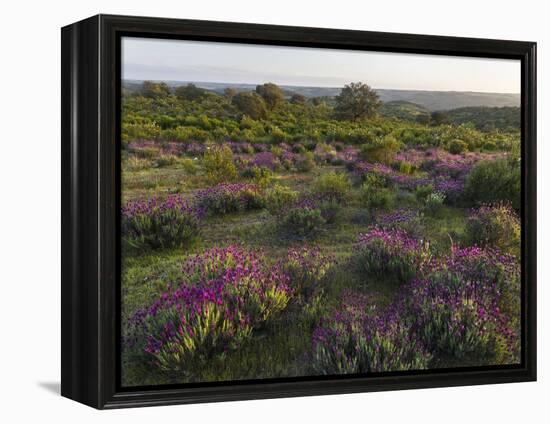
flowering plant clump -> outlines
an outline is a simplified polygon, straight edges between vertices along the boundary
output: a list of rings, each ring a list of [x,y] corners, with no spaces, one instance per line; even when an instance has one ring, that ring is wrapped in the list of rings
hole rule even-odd
[[[334,258],[323,254],[318,247],[313,248],[307,247],[303,247],[298,249],[290,249],[285,259],[280,263],[280,267],[289,277],[290,284],[295,295],[305,302],[307,302],[316,296],[322,294],[322,290],[321,283],[328,272],[335,262]]]
[[[280,162],[278,158],[271,152],[260,152],[255,155],[250,163],[251,167],[267,168],[273,171],[280,166]]]
[[[162,201],[156,198],[152,198],[146,201],[130,201],[122,208],[121,231],[123,239],[128,247],[140,250],[147,249],[166,248],[180,246],[190,242],[198,236],[200,231],[200,224],[203,213],[202,208],[191,207],[180,195],[173,195]]]
[[[303,237],[308,236],[313,234],[326,222],[322,215],[321,210],[313,200],[309,199],[302,199],[302,200],[283,208],[278,212],[279,225],[283,231],[293,236]]]
[[[521,227],[519,218],[513,209],[509,204],[500,203],[492,205],[484,205],[477,209],[473,210],[469,217],[466,227],[466,232],[468,240],[471,244],[482,246],[492,246],[506,252],[518,254],[519,252],[521,233]]]
[[[384,229],[374,228],[369,232],[364,234],[360,234],[358,242],[355,247],[355,259],[359,269],[371,275],[382,276],[393,275],[401,281],[408,281],[424,268],[430,259],[429,246],[421,241],[410,236],[404,231],[397,229]]]
[[[196,203],[206,211],[212,214],[225,214],[243,211],[245,210],[262,208],[264,205],[263,198],[257,186],[253,184],[239,183],[230,184],[228,183],[221,183],[221,184],[198,191],[196,195]]]
[[[415,322],[416,330],[432,352],[448,354],[458,358],[473,354],[479,359],[487,359],[508,357],[508,361],[517,361],[519,349],[518,341],[519,327],[519,270],[513,258],[492,250],[485,250],[475,247],[463,249],[455,248],[450,256],[433,265],[425,277],[412,282],[408,296],[410,303],[410,312]]]
[[[182,280],[159,297],[150,307],[138,311],[130,320],[126,344],[128,348],[140,350],[146,354],[156,366],[165,371],[176,371],[192,374],[194,361],[204,361],[237,348],[250,337],[254,329],[261,327],[284,310],[291,296],[288,276],[277,267],[268,268],[260,256],[234,246],[210,249],[201,254],[189,257],[182,265]]]
[[[400,229],[410,234],[416,228],[417,229],[420,225],[420,216],[417,210],[405,208],[401,208],[391,212],[378,214],[376,218],[376,223],[379,228],[388,229]]]
[[[313,336],[313,353],[312,364],[315,372],[323,374],[371,373],[391,371],[416,370],[427,368],[431,356],[420,341],[414,335],[406,320],[401,317],[401,310],[391,305],[382,311],[377,311],[376,306],[367,297],[349,292],[344,295],[341,307],[329,318],[322,321],[319,327],[315,329]]]

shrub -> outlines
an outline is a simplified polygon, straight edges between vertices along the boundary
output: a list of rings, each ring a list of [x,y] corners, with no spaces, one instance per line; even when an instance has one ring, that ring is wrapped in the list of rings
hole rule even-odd
[[[302,247],[298,249],[290,249],[285,259],[280,263],[280,267],[289,278],[289,284],[295,294],[299,300],[307,303],[316,296],[320,296],[323,291],[321,283],[334,263],[334,258],[322,254],[319,248]]]
[[[161,155],[156,161],[156,163],[158,167],[162,167],[171,166],[177,163],[177,157],[174,155]]]
[[[408,281],[420,272],[430,259],[429,249],[423,243],[418,240],[411,237],[401,230],[388,230],[374,229],[367,233],[359,235],[359,239],[354,249],[355,262],[359,270],[369,275],[374,275],[383,278],[393,274],[399,281]]]
[[[424,210],[426,214],[432,216],[436,216],[440,213],[443,208],[445,199],[445,194],[438,192],[432,192],[426,197],[424,205]]]
[[[468,199],[475,204],[484,203],[496,203],[504,201],[510,203],[515,210],[519,211],[520,205],[521,179],[519,162],[505,159],[499,159],[494,161],[485,161],[477,163],[473,168],[466,179],[465,190],[465,194]]]
[[[326,200],[319,200],[318,204],[321,214],[326,223],[331,224],[335,222],[340,211],[342,207],[342,203],[334,198],[330,198]]]
[[[308,172],[314,169],[315,167],[315,162],[313,153],[309,152],[300,155],[297,159],[295,164],[296,168],[299,172]]]
[[[483,364],[507,361],[503,363],[519,363],[519,319],[520,315],[519,270],[512,257],[506,256],[494,251],[477,248],[466,249],[454,249],[449,257],[445,258],[435,265],[425,278],[414,281],[406,297],[410,300],[411,318],[415,323],[419,335],[424,341],[431,352],[462,358],[468,355],[472,355]],[[503,354],[502,343],[507,346],[504,350],[508,352]]]
[[[231,149],[227,146],[215,146],[206,150],[203,160],[203,164],[208,180],[213,184],[230,182],[235,180],[237,176],[237,170],[233,161],[233,155]]]
[[[385,164],[391,164],[393,161],[396,154],[399,150],[400,144],[395,137],[388,135],[381,138],[375,138],[366,143],[361,146],[360,151],[362,158],[367,161]]]
[[[283,231],[294,236],[303,237],[311,235],[317,231],[325,222],[318,207],[313,202],[304,200],[282,210],[279,217],[279,223]]]
[[[153,198],[146,201],[133,201],[126,204],[122,209],[121,231],[123,240],[126,248],[133,249],[140,251],[150,249],[167,248],[186,245],[193,241],[199,234],[202,210],[191,207],[184,199],[179,196],[173,195],[163,201]]]
[[[421,185],[415,188],[415,195],[418,201],[425,202],[428,197],[432,194],[434,189],[432,184],[428,184],[426,185]]]
[[[200,367],[196,364],[212,360],[240,347],[252,334],[254,330],[263,326],[285,309],[291,294],[288,284],[288,277],[280,270],[267,267],[262,257],[233,246],[221,249],[215,248],[189,258],[183,263],[181,281],[162,295],[149,307],[139,311],[130,319],[128,335],[125,344],[127,348],[143,353],[152,363],[163,371],[180,372],[189,377],[195,377]]]
[[[468,144],[465,142],[461,140],[457,139],[450,141],[449,148],[449,152],[453,154],[461,154],[468,150]]]
[[[269,169],[264,167],[253,166],[245,169],[242,173],[242,176],[246,178],[252,179],[254,183],[260,187],[266,188],[270,184],[273,179],[273,173]]]
[[[466,225],[466,236],[469,243],[484,247],[495,247],[502,251],[518,255],[520,254],[521,228],[520,221],[518,217],[510,206],[506,204],[497,204],[495,205],[485,205],[474,211],[470,215]]]
[[[402,318],[400,309],[389,307],[379,312],[373,303],[366,297],[356,293],[347,293],[344,296],[341,307],[329,318],[323,320],[318,328],[313,332],[313,342],[312,367],[318,373],[328,375],[355,373],[369,373],[426,369],[431,358],[421,342],[415,338],[408,323]]]
[[[202,209],[211,214],[225,214],[244,211],[244,210],[261,208],[265,206],[263,197],[256,186],[252,184],[235,183],[233,184],[221,184],[198,191],[196,195],[196,202]]]
[[[278,184],[277,184],[271,188],[266,190],[265,194],[265,198],[266,206],[270,213],[275,214],[279,213],[285,206],[295,203],[298,197],[298,192],[293,190],[288,187]]]
[[[379,188],[367,182],[364,182],[360,189],[360,195],[362,199],[366,206],[370,208],[389,209],[393,205],[394,201],[394,195],[391,189],[385,188]]]
[[[329,200],[342,201],[347,197],[351,188],[351,184],[347,175],[333,172],[330,172],[323,174],[316,178],[313,183],[313,192],[319,197],[323,199]]]
[[[179,162],[181,166],[187,174],[191,175],[195,175],[198,171],[196,163],[197,161],[194,160],[190,158],[181,158]]]

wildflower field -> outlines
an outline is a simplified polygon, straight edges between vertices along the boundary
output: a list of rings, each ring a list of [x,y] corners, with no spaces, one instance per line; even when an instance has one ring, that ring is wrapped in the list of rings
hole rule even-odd
[[[123,94],[121,243],[122,247],[122,385],[133,386],[399,371],[514,364],[520,362],[520,138],[517,120],[507,120],[490,108],[479,108],[476,114],[458,113],[460,123],[434,114],[420,120],[374,102],[365,117],[345,116],[340,99],[306,97],[277,92],[272,83],[251,93],[217,93],[189,85],[175,90],[162,83],[145,82],[140,90]]]

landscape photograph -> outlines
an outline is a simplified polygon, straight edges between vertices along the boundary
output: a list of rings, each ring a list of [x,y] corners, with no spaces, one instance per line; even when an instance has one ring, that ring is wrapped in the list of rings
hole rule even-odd
[[[348,375],[365,376],[431,370],[513,366],[521,363],[521,62],[511,60],[123,37],[121,61],[121,205],[120,216],[121,384],[126,387]]]

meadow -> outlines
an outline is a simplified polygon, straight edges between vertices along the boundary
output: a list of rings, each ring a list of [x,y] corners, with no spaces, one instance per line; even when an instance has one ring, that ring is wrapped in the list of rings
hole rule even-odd
[[[162,83],[145,82],[139,91],[123,93],[122,136],[122,384],[130,386],[399,371],[470,366],[515,364],[520,362],[520,160],[519,111],[512,108],[468,108],[430,114],[409,103],[381,104],[365,84],[349,84],[337,97],[311,98],[283,91],[273,84],[260,85],[255,91],[214,93],[189,84],[174,89]],[[364,95],[367,101],[357,105],[349,94]]]

